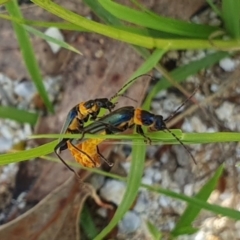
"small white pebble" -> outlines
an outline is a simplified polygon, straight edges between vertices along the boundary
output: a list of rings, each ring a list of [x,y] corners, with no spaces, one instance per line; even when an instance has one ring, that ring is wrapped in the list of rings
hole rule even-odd
[[[148,185],[152,185],[153,182],[151,178],[147,177],[143,177],[141,183],[142,181],[142,184]]]
[[[113,202],[117,205],[118,205],[122,202],[124,194],[125,194],[126,187],[125,183],[121,182],[116,180],[108,179],[105,183],[103,187],[100,190],[100,195],[107,200]]]
[[[170,206],[171,199],[165,196],[160,196],[158,200],[158,204],[162,207],[165,208]]]
[[[145,199],[143,194],[140,194],[134,207],[134,211],[136,211],[138,213],[144,212],[146,209],[147,204],[147,200]]]
[[[150,167],[148,168],[144,171],[144,176],[148,178],[153,178],[153,177],[155,173],[154,169]]]
[[[18,204],[18,208],[20,209],[24,209],[26,207],[26,203],[27,202],[23,201],[22,202]]]
[[[212,85],[211,83],[210,90],[213,92],[217,92],[219,88],[219,85],[213,83]]]
[[[105,218],[107,217],[107,209],[105,208],[100,208],[97,210],[97,214],[102,217]]]
[[[184,194],[188,196],[192,196],[193,194],[193,188],[194,188],[193,184],[190,183],[184,186]]]
[[[216,27],[221,25],[223,23],[217,18],[213,18],[215,19],[211,19],[209,22],[209,25],[212,26],[216,26]]]
[[[222,69],[227,72],[232,72],[235,68],[236,65],[234,60],[230,58],[225,58],[221,60],[220,60],[219,64]]]
[[[195,235],[194,240],[201,240],[208,239],[206,237],[206,233],[205,232],[201,230],[202,231],[200,231]]]
[[[128,211],[123,218],[119,225],[119,228],[120,232],[125,233],[130,233],[134,232],[139,228],[141,224],[141,220],[139,216],[134,212],[132,211]]]
[[[229,102],[225,101],[220,107],[215,110],[216,114],[219,119],[223,121],[225,120],[229,120],[229,119],[233,114],[233,112],[235,105]]]
[[[160,171],[156,171],[153,177],[153,178],[155,182],[160,182],[161,178],[162,180],[162,175]]]
[[[61,41],[64,41],[64,38],[61,32],[58,28],[55,27],[52,27],[48,28],[45,32],[45,34],[51,37]],[[61,46],[50,41],[47,41],[47,42],[49,45],[52,51],[52,52],[56,54],[61,48]]]
[[[10,149],[11,149],[13,141],[11,139],[1,138],[0,139],[0,152],[4,152],[9,150]]]

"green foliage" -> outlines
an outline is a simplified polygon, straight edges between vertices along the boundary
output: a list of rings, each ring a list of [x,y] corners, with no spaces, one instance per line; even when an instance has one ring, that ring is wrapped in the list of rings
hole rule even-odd
[[[147,60],[141,66],[132,77],[145,73],[156,67],[165,52],[172,49],[182,50],[195,49],[222,49],[227,50],[238,49],[240,45],[238,41],[239,35],[240,0],[222,0],[222,10],[218,9],[211,0],[207,0],[209,4],[222,19],[224,23],[224,31],[229,34],[230,40],[227,41],[219,38],[213,41],[208,41],[214,33],[223,30],[222,28],[200,25],[160,16],[146,9],[135,2],[139,10],[129,8],[109,0],[84,0],[90,7],[106,24],[97,23],[68,10],[49,0],[33,0],[34,3],[68,22],[53,23],[23,19],[15,1],[9,2],[6,6],[11,16],[0,15],[1,18],[12,20],[27,67],[44,101],[50,110],[52,109],[42,83],[40,74],[31,46],[28,50],[22,42],[30,43],[25,28],[35,33],[35,29],[28,28],[31,26],[40,26],[45,27],[56,26],[62,29],[80,31],[93,32],[132,44],[135,50]],[[189,197],[164,189],[140,184],[144,167],[145,145],[136,144],[133,148],[133,153],[131,169],[127,181],[127,190],[123,200],[111,222],[95,239],[103,239],[120,220],[136,198],[140,185],[152,191],[185,201],[189,204],[173,232],[175,236],[185,233],[191,234],[194,230],[191,225],[201,209],[206,209],[215,213],[224,215],[239,220],[240,216],[239,212],[207,203],[207,199],[214,188],[222,170],[221,166],[214,176],[195,197]],[[215,52],[202,59],[171,71],[171,77],[178,82],[182,82],[190,75],[194,75],[200,70],[211,66],[230,54],[226,52]],[[240,133],[183,133],[179,130],[175,130],[174,132],[185,144],[236,141],[240,141]],[[0,156],[0,165],[26,160],[51,153],[57,141],[55,141],[36,148],[17,153],[6,154]],[[170,83],[165,78],[158,82],[146,99],[143,107],[148,109],[153,97],[161,90],[170,87]],[[174,144],[179,144],[171,134],[159,132],[148,135],[156,143],[162,142]],[[129,136],[124,135],[98,136],[85,136],[90,138],[99,137],[114,139],[131,140],[135,143],[142,143],[142,137],[136,134]],[[148,223],[148,228],[155,239],[161,239],[161,235],[153,224]],[[37,116],[27,114],[23,120],[15,117],[16,121],[35,123]],[[125,181],[126,179],[107,173],[103,173],[95,168],[90,170],[95,172]],[[126,22],[132,23],[131,27],[124,24]],[[14,113],[8,117],[14,119]],[[148,49],[155,49],[151,54]],[[49,137],[59,137],[54,134]],[[7,2],[0,0],[0,4]],[[69,135],[78,138],[79,136]]]

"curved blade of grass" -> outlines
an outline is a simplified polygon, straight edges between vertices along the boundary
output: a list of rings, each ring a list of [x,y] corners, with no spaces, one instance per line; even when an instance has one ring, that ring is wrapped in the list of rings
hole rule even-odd
[[[20,162],[25,160],[29,160],[34,158],[52,153],[54,148],[58,142],[57,140],[52,142],[51,142],[35,148],[28,150],[17,152],[16,153],[2,154],[0,156],[0,165],[4,165],[12,163]]]
[[[158,193],[163,194],[170,197],[184,201],[193,206],[200,207],[203,209],[207,210],[214,213],[225,216],[235,219],[239,220],[240,218],[240,211],[225,207],[221,207],[213,204],[210,204],[194,197],[190,197],[183,195],[184,194],[174,192],[170,190],[157,187],[149,186],[150,185],[141,184],[141,188],[142,187],[150,191],[152,191]],[[118,176],[108,172],[104,172],[99,169],[89,169],[82,167],[82,168],[87,170],[104,176],[109,177],[122,181],[127,182],[126,178]],[[74,167],[80,166],[79,165],[79,164],[71,162],[67,163]],[[52,157],[50,160],[55,162],[59,160],[55,159],[54,161]]]
[[[150,233],[153,239],[154,240],[160,240],[162,238],[162,234],[155,225],[154,225],[149,221],[147,221],[147,226],[148,230]]]
[[[115,225],[117,225],[127,211],[129,210],[133,203],[136,198],[141,181],[142,176],[144,169],[145,154],[146,150],[146,145],[142,146],[137,146],[137,145],[133,147],[132,156],[132,161],[128,179],[126,191],[124,195],[123,200],[119,206],[113,218],[108,225],[94,240],[101,240],[113,229]],[[138,141],[136,140],[136,142],[140,142]],[[139,141],[142,142],[142,140]]]
[[[182,133],[181,129],[171,129],[172,134],[173,133],[185,143],[188,144],[196,144],[200,143],[205,144],[205,143],[230,142],[236,142],[240,141],[240,132],[227,132],[205,133]],[[84,139],[101,139],[130,140],[128,141],[135,140],[140,140],[144,138],[139,134],[127,134],[129,135],[123,134],[105,135],[97,134],[85,134]],[[158,132],[145,133],[146,136],[150,138],[153,142],[161,142],[173,144],[180,144],[170,133],[160,131]],[[48,138],[53,138],[57,139],[62,138],[79,139],[79,134],[43,134],[39,135],[35,135],[30,137],[31,139]]]
[[[150,186],[148,185],[142,184],[143,186],[144,187],[151,191],[152,191],[174,198],[185,201],[186,202],[192,205],[194,205],[202,208],[203,209],[208,210],[217,214],[220,214],[229,217],[233,219],[240,220],[240,212],[236,210],[230,208],[224,207],[219,206],[214,204],[210,204],[195,197],[189,197],[182,194],[178,193],[165,189],[157,187]]]
[[[18,40],[23,58],[26,66],[31,77],[31,78],[35,85],[46,106],[50,112],[53,112],[53,107],[49,99],[43,83],[42,80],[41,74],[36,60],[29,36],[26,31],[23,27],[13,22],[12,24],[15,31],[16,36]],[[20,11],[16,0],[12,0],[5,5],[7,10],[11,16],[17,17],[18,18],[22,18],[22,16]]]
[[[75,48],[63,41],[56,39],[45,34],[29,26],[26,26],[25,24],[24,28],[31,33],[32,33],[37,36],[41,38],[46,40],[47,41],[52,42],[62,47],[63,48],[65,48],[78,54],[82,55],[82,53],[80,52]]]
[[[10,1],[11,0],[0,0],[0,5],[6,4],[6,3]]]
[[[119,94],[121,94],[125,92],[127,88],[128,88],[137,81],[137,79],[136,77],[140,76],[147,73],[153,69],[158,63],[162,57],[167,51],[169,49],[165,48],[167,49],[156,49],[150,56],[132,75],[129,80],[130,81],[132,80],[130,79],[136,78],[132,83],[128,85],[119,92]]]
[[[228,54],[230,53],[222,52],[218,52],[216,53],[210,54],[208,55],[204,58],[190,63],[186,65],[180,67],[174,70],[170,73],[171,77],[177,81],[177,82],[181,82],[185,80],[188,76],[193,75],[200,71],[202,69],[207,68],[218,62],[220,60],[230,55]],[[148,109],[148,108],[151,104],[152,100],[157,94],[160,90],[163,90],[171,86],[169,82],[166,78],[162,78],[154,87],[149,93],[146,98],[146,99],[142,105],[143,109]]]
[[[37,113],[33,113],[26,111],[11,107],[1,106],[0,107],[0,118],[5,118],[9,119],[14,120],[20,123],[28,123],[32,125],[35,125],[38,119],[38,115]]]
[[[101,5],[114,16],[122,20],[136,24],[142,26],[157,30],[186,37],[201,38],[206,39],[214,32],[220,29],[205,25],[190,23],[185,22],[180,20],[177,20],[160,16],[154,13],[149,11],[141,12],[119,4],[110,0],[98,0]]]
[[[192,224],[195,219],[198,215],[201,210],[201,208],[197,206],[189,204],[185,211],[184,212],[181,216],[172,232],[170,233],[175,237],[184,234],[192,234],[196,229],[192,227]],[[202,200],[206,202],[214,189],[215,189],[219,179],[221,177],[223,170],[223,165],[221,165],[217,170],[214,175],[201,189],[196,195],[195,198]]]
[[[169,45],[169,49],[211,49],[215,47],[207,40],[201,40],[195,39],[194,41],[189,39],[156,39],[120,30],[114,27],[108,26],[92,21],[80,16],[75,13],[68,10],[58,5],[51,1],[45,0],[32,0],[32,2],[63,19],[81,27],[85,28],[89,30],[112,38],[121,41],[127,42],[135,45],[142,46],[148,48],[161,48],[163,49]],[[214,43],[219,48],[226,49],[238,48],[240,45],[238,41],[234,40],[225,41],[221,40],[215,40]]]
[[[221,12],[214,3],[213,0],[206,0],[206,1],[210,6],[215,13],[220,17],[222,17],[222,13]]]
[[[227,132],[219,133],[182,133],[181,130],[171,130],[175,135],[181,139],[183,143],[188,144],[208,143],[227,142],[240,142],[240,133]],[[53,142],[43,145],[39,147],[28,150],[21,152],[16,153],[4,154],[0,155],[0,165],[26,160],[48,154],[53,152],[54,148],[58,142],[57,140],[53,141]],[[86,134],[85,137],[90,139],[94,138],[109,139],[117,139],[133,141],[131,140],[137,140],[142,141],[142,136],[138,134],[122,135],[118,134],[114,135],[107,135],[93,134],[95,135]],[[162,132],[154,132],[156,133],[145,134],[152,139],[153,143],[158,142],[163,142],[169,144],[180,144],[171,134]],[[79,138],[79,134],[52,134],[50,135],[39,135],[34,138]],[[143,148],[142,144],[140,147]]]
[[[234,38],[239,39],[240,35],[240,0],[223,0],[222,3],[222,14],[225,27],[228,33]]]
[[[81,226],[82,227],[84,232],[88,239],[92,239],[97,236],[98,232],[95,225],[90,212],[87,206],[85,204],[81,212],[81,216],[80,220]]]
[[[0,18],[7,20],[9,20],[22,25],[26,25],[38,27],[43,27],[47,28],[51,27],[55,27],[59,29],[70,30],[77,31],[81,31],[90,32],[84,28],[80,27],[70,23],[64,22],[53,22],[35,21],[22,18],[17,18],[12,16],[1,14],[0,13]]]

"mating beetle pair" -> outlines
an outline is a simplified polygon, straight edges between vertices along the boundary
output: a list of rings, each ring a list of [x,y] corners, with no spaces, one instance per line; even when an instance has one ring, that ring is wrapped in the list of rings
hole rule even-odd
[[[177,136],[167,128],[166,124],[175,114],[172,115],[165,119],[160,115],[155,115],[147,111],[129,106],[123,107],[116,110],[112,111],[116,104],[111,102],[114,97],[121,96],[120,94],[115,94],[111,99],[104,98],[92,100],[78,104],[69,113],[61,133],[80,133],[81,137],[78,139],[61,139],[54,149],[55,152],[61,161],[72,171],[76,174],[76,173],[59,155],[61,151],[68,149],[77,161],[82,165],[86,167],[98,167],[100,164],[100,157],[111,166],[112,164],[99,152],[98,146],[104,139],[93,139],[83,140],[85,133],[96,134],[113,134],[121,132],[136,125],[136,132],[142,135],[147,142],[151,143],[151,139],[146,136],[141,126],[145,126],[152,131],[166,131],[172,134],[179,143],[186,149],[193,160],[196,163],[195,159],[189,150]],[[92,121],[96,119],[101,108],[109,109],[109,114],[98,119],[84,128],[84,123],[91,117]],[[127,85],[131,83],[134,79],[122,86],[121,90]],[[183,104],[174,112],[176,113],[182,106]]]

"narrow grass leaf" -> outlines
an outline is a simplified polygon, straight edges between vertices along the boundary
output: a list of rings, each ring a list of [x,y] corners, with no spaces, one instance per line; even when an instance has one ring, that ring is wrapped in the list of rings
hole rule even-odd
[[[52,153],[54,148],[58,142],[57,140],[52,142],[51,142],[35,148],[23,151],[15,152],[16,153],[1,154],[0,157],[0,165],[2,165],[19,162],[26,160],[30,160],[34,158]]]
[[[138,78],[137,77],[147,73],[153,69],[158,63],[162,57],[167,51],[169,49],[156,49],[150,56],[132,75],[129,80],[130,81],[132,80],[130,79],[137,78],[133,82],[121,91],[120,90],[119,94],[125,93],[123,92],[138,80]]]
[[[29,26],[26,26],[25,24],[24,28],[29,32],[32,33],[37,36],[41,38],[46,40],[47,41],[52,42],[62,47],[63,48],[67,49],[81,55],[83,54],[80,52],[75,48],[63,41],[56,39],[45,34]]]
[[[210,6],[215,13],[220,17],[222,17],[222,14],[220,10],[218,9],[213,0],[206,0],[206,1]]]
[[[161,232],[159,231],[155,225],[154,225],[149,221],[147,221],[147,226],[148,230],[150,233],[153,239],[154,240],[160,240],[162,236]]]
[[[138,146],[136,144],[133,148],[131,166],[128,178],[126,191],[124,195],[123,200],[119,206],[113,218],[108,225],[94,240],[102,240],[119,222],[127,211],[129,210],[133,203],[136,198],[141,181],[142,176],[144,169],[145,154],[146,150],[146,145],[142,146]],[[139,142],[137,140],[133,142]],[[140,140],[141,143],[144,140]]]
[[[172,232],[170,233],[175,237],[184,234],[192,234],[196,228],[192,228],[192,224],[195,219],[198,215],[201,210],[201,208],[197,206],[189,204],[182,215],[181,216]],[[214,189],[215,189],[219,179],[222,174],[223,170],[223,166],[221,165],[217,170],[214,175],[201,189],[196,195],[195,198],[206,202]]]
[[[36,86],[36,87],[46,106],[50,112],[53,112],[53,107],[49,99],[43,83],[39,67],[38,66],[30,39],[28,34],[24,28],[20,25],[13,22],[13,25],[18,42],[20,46],[21,51],[24,61],[32,80]],[[11,16],[17,17],[18,18],[22,18],[22,15],[19,8],[16,0],[12,0],[5,5],[7,10]]]
[[[164,48],[169,46],[169,49],[212,49],[213,47],[209,40],[197,39],[194,40],[190,39],[157,39],[136,34],[132,33],[109,26],[92,21],[78,15],[62,7],[51,1],[45,0],[32,0],[34,3],[52,13],[74,24],[89,30],[112,38],[121,41],[127,42],[135,45],[144,47],[149,48],[160,48],[164,49]],[[214,44],[220,48],[228,49],[240,46],[239,42],[235,40],[224,41],[222,40],[214,40]]]
[[[14,120],[20,123],[28,123],[32,125],[35,125],[38,119],[38,115],[37,113],[33,113],[23,110],[21,110],[16,108],[4,106],[0,106],[0,118],[4,118]]]
[[[84,28],[80,27],[70,23],[66,22],[53,22],[35,21],[22,18],[17,18],[12,16],[1,14],[0,13],[0,18],[7,20],[12,21],[19,24],[24,25],[39,27],[43,27],[47,28],[51,27],[55,27],[59,29],[70,30],[77,31],[79,31],[90,32]]]
[[[225,142],[236,142],[240,141],[240,132],[227,132],[205,133],[184,133],[179,129],[171,129],[172,134],[173,133],[185,143],[188,144],[210,143]],[[105,139],[136,140],[140,140],[144,138],[139,134],[116,134],[112,135],[90,134],[85,134],[84,139],[93,139],[97,138],[101,139]],[[153,144],[155,143],[164,142],[170,144],[180,144],[170,133],[159,131],[158,132],[144,133],[147,137],[151,138]],[[30,139],[49,138],[53,138],[57,139],[62,138],[79,139],[79,134],[43,134],[39,135],[29,136]]]
[[[220,60],[230,55],[228,54],[230,53],[222,52],[218,52],[216,53],[210,54],[208,55],[204,58],[190,63],[180,67],[174,70],[170,73],[171,77],[177,81],[175,82],[183,82],[187,77],[195,74],[201,70],[202,69],[210,67],[216,63]],[[151,91],[147,96],[146,99],[143,104],[143,108],[151,105],[152,100],[157,94],[160,90],[162,90],[166,89],[171,86],[169,82],[166,78],[162,78],[154,87]]]
[[[10,1],[11,0],[0,0],[0,5],[3,5]]]
[[[186,37],[201,38],[206,39],[214,32],[218,30],[218,28],[205,25],[190,23],[185,22],[180,20],[177,20],[160,16],[154,13],[147,10],[145,12],[141,12],[119,4],[110,0],[99,0],[99,3],[108,11],[113,15],[118,18],[122,20],[136,24],[142,26],[168,33],[175,34]]]
[[[167,196],[181,200],[182,200],[188,203],[189,204],[194,205],[201,208],[217,214],[220,214],[229,217],[233,219],[240,220],[240,212],[236,210],[230,208],[224,207],[219,206],[214,204],[210,204],[195,197],[189,197],[184,195],[180,193],[178,193],[165,189],[142,184],[144,187],[151,191],[157,192],[157,193],[166,195]]]
[[[240,0],[223,0],[222,3],[222,12],[224,24],[224,26],[228,33],[234,38],[239,39],[240,35]]]
[[[97,236],[98,232],[95,225],[93,220],[91,216],[91,214],[87,206],[85,205],[84,204],[81,214],[80,223],[83,230],[88,239],[93,239]]]

